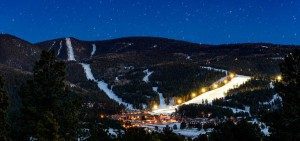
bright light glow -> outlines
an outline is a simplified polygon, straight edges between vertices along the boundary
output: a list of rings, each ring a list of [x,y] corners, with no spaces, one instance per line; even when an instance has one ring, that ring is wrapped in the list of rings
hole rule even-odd
[[[228,80],[226,79],[223,81],[226,85],[228,82]]]
[[[282,76],[280,75],[279,75],[276,77],[277,81],[281,81],[282,80]]]
[[[213,88],[215,89],[218,88],[218,84],[213,84]]]
[[[234,78],[235,74],[234,73],[230,73],[229,76],[230,78]]]
[[[153,111],[154,110],[158,109],[158,105],[155,104],[153,107]]]
[[[178,104],[181,104],[182,102],[181,98],[180,100],[179,98],[177,101]]]
[[[202,88],[201,91],[202,93],[206,92],[206,88]]]
[[[191,95],[192,98],[196,97],[196,93],[193,92]]]

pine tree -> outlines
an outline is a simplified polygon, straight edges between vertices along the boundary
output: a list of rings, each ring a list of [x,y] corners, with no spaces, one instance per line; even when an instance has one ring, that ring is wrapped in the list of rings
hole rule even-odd
[[[3,79],[0,75],[0,140],[8,140],[7,133],[7,114],[9,103],[9,99],[7,93],[4,89],[4,84]]]
[[[22,88],[20,96],[22,101],[22,105],[21,109],[22,115],[22,133],[24,138],[27,139],[30,137],[34,137],[40,139],[57,140],[63,138],[69,140],[75,137],[78,121],[80,102],[77,94],[70,92],[66,84],[66,66],[62,61],[57,61],[55,57],[53,52],[47,52],[43,51],[40,60],[35,64],[33,72],[33,79],[28,81],[26,85]]]
[[[248,121],[243,120],[235,124],[234,122],[230,121],[228,121],[224,123],[219,124],[217,127],[215,127],[213,132],[208,136],[209,140],[216,141],[222,141],[226,140],[231,141],[257,141],[261,140],[261,133],[260,128],[256,125],[246,122]]]
[[[283,108],[282,112],[278,114],[273,114],[271,120],[272,118],[273,123],[271,123],[273,128],[273,132],[271,135],[272,140],[288,140],[292,141],[300,140],[300,132],[299,134],[300,126],[300,114],[299,116],[300,108],[300,102],[299,104],[300,98],[300,51],[298,48],[295,52],[288,55],[280,66],[280,68],[282,75],[282,80],[275,84],[275,88],[276,90],[282,98],[282,102]]]

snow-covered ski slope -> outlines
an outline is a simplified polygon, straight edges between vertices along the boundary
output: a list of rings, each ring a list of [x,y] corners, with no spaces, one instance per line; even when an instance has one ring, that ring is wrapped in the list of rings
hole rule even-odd
[[[68,54],[68,61],[76,61],[75,58],[74,51],[72,46],[71,39],[70,38],[66,38],[66,43]]]
[[[97,82],[97,85],[100,90],[104,91],[109,98],[114,100],[120,104],[122,104],[129,110],[134,110],[133,106],[131,106],[133,105],[122,101],[122,99],[117,96],[108,86],[108,84],[103,81],[99,81],[96,79],[95,78],[91,70],[90,64],[79,63],[82,65],[82,66],[86,75],[87,79],[90,80]]]
[[[233,78],[233,79],[223,86],[219,88],[206,92],[182,104],[201,104],[203,100],[207,100],[209,103],[213,101],[212,100],[219,98],[221,98],[225,96],[224,94],[229,90],[237,87],[249,80],[250,78],[249,76],[237,75]],[[174,106],[169,106],[165,108],[160,108],[160,107],[157,109],[152,111],[153,114],[169,114],[173,113],[178,106],[178,105]],[[225,78],[220,78],[223,79]]]
[[[157,93],[159,95],[159,99],[160,105],[159,104],[160,108],[166,108],[167,104],[166,106],[165,100],[162,93],[158,92],[158,87],[152,87],[153,91]]]

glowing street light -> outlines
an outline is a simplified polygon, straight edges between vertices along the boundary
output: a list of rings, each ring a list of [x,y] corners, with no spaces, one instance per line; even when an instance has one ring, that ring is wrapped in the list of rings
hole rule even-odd
[[[277,81],[281,81],[282,80],[282,76],[280,75],[279,74],[276,78]]]
[[[230,73],[229,76],[230,78],[234,78],[235,74],[234,73]]]
[[[181,104],[182,102],[181,98],[180,100],[179,98],[177,101],[178,104]]]
[[[154,110],[158,109],[158,105],[156,104],[155,104],[152,109]]]
[[[201,91],[202,93],[206,92],[206,88],[202,88]]]
[[[196,97],[196,93],[194,92],[192,93],[191,94],[192,99],[193,98]]]
[[[213,84],[213,88],[215,89],[218,88],[218,84]]]

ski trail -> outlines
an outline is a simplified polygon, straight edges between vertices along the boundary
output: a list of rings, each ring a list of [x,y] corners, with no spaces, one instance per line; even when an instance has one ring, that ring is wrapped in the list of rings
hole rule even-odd
[[[155,92],[159,95],[160,107],[161,108],[165,108],[166,106],[165,100],[162,94],[163,93],[158,92],[158,87],[154,87],[152,88],[154,92]]]
[[[68,61],[77,61],[75,60],[74,51],[72,46],[71,39],[70,38],[66,38],[66,44],[68,52]]]
[[[58,51],[57,56],[59,55],[62,47],[62,41],[60,41],[60,47]]]
[[[188,105],[189,104],[201,104],[203,100],[207,100],[210,104],[214,99],[225,97],[225,95],[224,94],[229,90],[237,87],[249,80],[252,77],[240,75],[236,75],[233,79],[223,86],[212,90],[204,93],[188,101],[183,103],[184,104]],[[179,107],[178,106],[178,105],[174,106],[168,106],[165,108],[160,108],[152,111],[153,114],[170,114],[176,111],[174,110]],[[222,80],[223,78],[219,79]]]
[[[85,72],[87,79],[90,80],[97,82],[97,85],[99,89],[105,92],[105,93],[109,98],[114,100],[120,104],[123,104],[126,108],[130,110],[134,110],[133,106],[131,106],[133,105],[122,101],[122,99],[117,96],[110,88],[109,90],[108,84],[103,81],[99,81],[96,79],[95,78],[93,74],[91,69],[90,64],[80,63],[82,66]]]
[[[94,44],[92,44],[92,48],[93,46],[91,54],[90,58],[91,57],[95,54],[96,50],[96,45]]]

